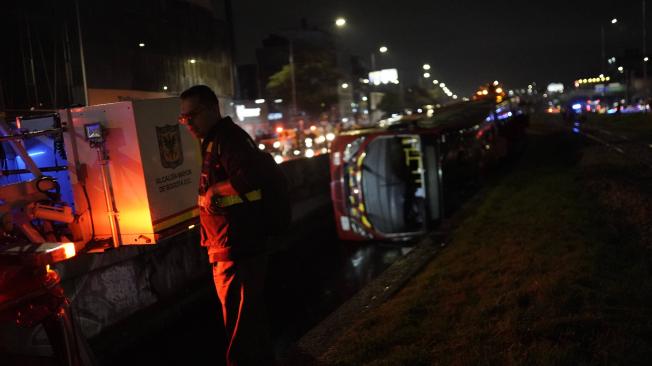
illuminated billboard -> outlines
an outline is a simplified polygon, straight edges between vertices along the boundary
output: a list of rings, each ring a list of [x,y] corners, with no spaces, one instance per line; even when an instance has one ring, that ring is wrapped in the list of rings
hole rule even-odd
[[[261,108],[248,108],[244,105],[236,105],[236,114],[238,118],[238,120],[242,122],[243,121],[247,118],[251,118],[258,117],[261,115]]]
[[[550,83],[547,87],[547,91],[552,94],[553,93],[563,93],[564,91],[564,85],[561,83]]]
[[[375,85],[388,84],[392,83],[393,84],[399,84],[397,69],[384,69],[377,71],[373,71],[369,73],[369,79],[371,83]]]

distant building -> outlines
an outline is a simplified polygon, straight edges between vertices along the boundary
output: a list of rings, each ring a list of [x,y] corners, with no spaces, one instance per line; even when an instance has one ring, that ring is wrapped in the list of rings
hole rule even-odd
[[[97,104],[132,99],[161,97],[178,94],[193,84],[205,84],[213,88],[224,101],[227,112],[234,94],[232,59],[229,29],[223,0],[166,0],[151,2],[120,0],[75,1],[71,0],[46,1],[27,0],[3,4],[2,32],[4,39],[3,62],[0,66],[0,108],[13,110],[34,108],[53,109],[74,105]]]
[[[261,82],[259,77],[258,66],[257,64],[248,64],[244,65],[239,65],[237,68],[238,82],[240,95],[238,96],[240,99],[251,100],[262,98],[263,94],[263,90],[261,86]]]

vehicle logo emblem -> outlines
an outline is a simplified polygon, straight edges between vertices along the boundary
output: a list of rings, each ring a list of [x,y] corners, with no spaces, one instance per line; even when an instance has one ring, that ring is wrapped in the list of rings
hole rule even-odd
[[[181,136],[178,123],[175,125],[167,125],[160,127],[156,125],[156,131],[161,162],[162,166],[165,168],[173,169],[179,166],[183,163],[183,152],[181,146]]]

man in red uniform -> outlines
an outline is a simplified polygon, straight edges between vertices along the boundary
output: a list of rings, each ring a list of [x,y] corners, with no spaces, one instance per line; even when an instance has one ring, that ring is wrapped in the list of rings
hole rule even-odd
[[[200,181],[198,204],[200,208],[201,234],[201,244],[207,248],[209,260],[213,267],[213,274],[216,290],[222,305],[222,311],[227,339],[226,352],[227,365],[272,365],[272,355],[267,325],[263,295],[263,288],[267,265],[266,248],[267,236],[263,228],[261,181],[264,173],[260,171],[259,152],[251,138],[228,117],[221,117],[217,96],[208,86],[196,85],[181,93],[181,114],[179,119],[201,143],[203,162]]]

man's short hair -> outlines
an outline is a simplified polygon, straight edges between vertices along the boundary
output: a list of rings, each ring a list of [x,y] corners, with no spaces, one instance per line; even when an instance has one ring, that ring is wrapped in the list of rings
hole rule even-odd
[[[182,99],[197,98],[199,104],[209,107],[215,107],[219,109],[219,104],[218,99],[216,95],[211,88],[205,85],[195,85],[181,93],[180,98]]]

